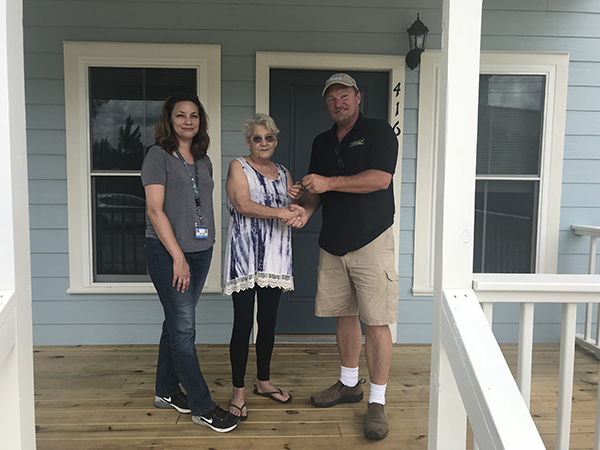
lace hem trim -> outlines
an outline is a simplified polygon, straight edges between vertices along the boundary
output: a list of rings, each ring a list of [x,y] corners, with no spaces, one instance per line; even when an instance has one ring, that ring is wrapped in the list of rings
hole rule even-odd
[[[256,273],[225,282],[223,290],[223,295],[230,295],[234,292],[239,292],[254,287],[256,284],[261,287],[281,288],[284,292],[287,291],[294,290],[293,276],[291,275],[274,274],[266,273]]]

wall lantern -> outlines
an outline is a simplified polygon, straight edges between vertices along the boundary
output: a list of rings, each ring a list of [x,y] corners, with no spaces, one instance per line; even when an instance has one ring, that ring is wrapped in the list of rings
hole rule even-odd
[[[420,63],[421,55],[424,51],[426,46],[427,34],[429,30],[419,19],[419,14],[417,14],[417,19],[407,31],[409,40],[410,50],[405,59],[408,67],[412,70],[416,68]]]

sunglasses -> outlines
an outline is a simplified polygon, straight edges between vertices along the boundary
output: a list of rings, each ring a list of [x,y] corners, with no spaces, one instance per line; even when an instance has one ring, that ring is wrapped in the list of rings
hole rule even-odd
[[[340,150],[339,146],[335,146],[334,151],[334,152],[337,157],[337,164],[339,168],[344,169],[345,169],[345,164],[340,154]]]
[[[267,135],[263,137],[259,135],[255,135],[251,137],[250,138],[251,141],[256,144],[260,144],[261,143],[263,139],[268,143],[272,143],[276,140],[276,136],[272,135]]]

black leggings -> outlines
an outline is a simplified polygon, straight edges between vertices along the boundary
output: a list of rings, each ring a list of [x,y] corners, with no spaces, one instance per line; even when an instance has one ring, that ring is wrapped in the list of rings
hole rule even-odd
[[[256,341],[257,369],[257,379],[261,381],[268,381],[270,377],[270,363],[274,344],[276,319],[279,300],[282,290],[278,288],[264,288],[256,287],[232,294],[234,309],[234,321],[232,335],[230,343],[230,358],[232,369],[233,386],[237,388],[243,388],[249,349],[249,339],[253,324],[255,293],[258,299],[258,312],[257,316],[258,326],[258,333]]]

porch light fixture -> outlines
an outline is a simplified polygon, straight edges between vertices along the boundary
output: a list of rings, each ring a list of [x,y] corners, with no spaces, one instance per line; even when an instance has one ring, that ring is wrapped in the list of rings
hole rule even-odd
[[[410,50],[405,59],[408,67],[413,71],[420,63],[420,56],[425,51],[427,36],[429,30],[419,18],[419,14],[417,14],[417,19],[407,31],[409,40]]]

